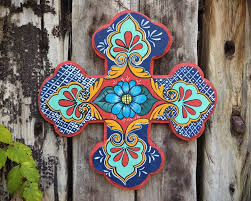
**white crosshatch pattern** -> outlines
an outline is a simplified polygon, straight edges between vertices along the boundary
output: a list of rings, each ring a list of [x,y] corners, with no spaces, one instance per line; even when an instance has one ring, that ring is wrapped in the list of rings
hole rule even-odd
[[[68,85],[71,82],[77,82],[81,84],[85,89],[88,93],[88,97],[89,95],[89,90],[92,85],[99,79],[97,78],[88,78],[84,77],[80,69],[71,64],[65,64],[59,69],[55,77],[52,78],[45,83],[41,91],[40,98],[40,107],[41,111],[45,114],[45,116],[54,122],[60,132],[66,134],[64,135],[69,135],[74,133],[78,131],[87,122],[92,120],[96,120],[96,118],[92,117],[91,114],[90,107],[86,105],[85,106],[89,108],[89,110],[86,114],[85,117],[82,122],[79,123],[74,121],[68,122],[64,121],[61,116],[58,112],[54,112],[46,105],[46,101],[50,98],[52,94],[56,93],[59,87]]]
[[[171,87],[174,82],[179,81],[184,81],[188,83],[192,83],[196,85],[197,86],[199,91],[204,94],[210,99],[212,103],[209,107],[207,112],[204,114],[202,114],[199,120],[195,122],[191,122],[189,125],[185,126],[180,126],[175,123],[171,118],[170,122],[174,125],[173,126],[176,131],[176,132],[185,137],[190,138],[191,138],[197,135],[200,131],[203,125],[203,122],[213,110],[215,103],[215,95],[214,91],[211,86],[210,86],[204,82],[198,70],[195,68],[188,66],[183,66],[175,72],[175,74],[170,78],[166,79],[162,78],[163,79],[157,78],[153,80],[158,83],[159,86],[164,85],[164,89],[163,94],[166,99],[168,99],[167,95],[166,97],[167,92]],[[158,115],[159,116],[155,119],[158,120],[169,120],[167,117],[166,113],[168,112],[168,108],[167,108],[162,116]]]

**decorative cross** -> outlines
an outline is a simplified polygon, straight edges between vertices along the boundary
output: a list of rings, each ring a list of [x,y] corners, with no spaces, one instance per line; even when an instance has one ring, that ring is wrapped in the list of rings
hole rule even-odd
[[[210,82],[203,77],[203,73],[199,67],[190,63],[183,63],[175,66],[167,76],[161,75],[153,75],[153,68],[154,60],[166,54],[171,46],[172,41],[170,33],[164,25],[152,22],[149,18],[140,13],[132,11],[126,11],[118,14],[106,25],[99,28],[94,34],[92,40],[93,47],[96,53],[105,60],[105,75],[99,76],[90,76],[77,64],[71,61],[61,63],[56,69],[54,75],[48,78],[43,82],[39,95],[39,105],[42,116],[48,121],[53,124],[57,133],[64,136],[74,136],[80,133],[88,123],[104,122],[104,141],[97,144],[90,153],[90,163],[93,168],[105,176],[108,181],[119,187],[127,189],[138,189],[146,183],[151,175],[160,171],[164,164],[164,153],[150,140],[151,123],[169,123],[173,133],[183,140],[192,140],[197,138],[202,134],[206,120],[211,116],[216,104],[216,91]]]

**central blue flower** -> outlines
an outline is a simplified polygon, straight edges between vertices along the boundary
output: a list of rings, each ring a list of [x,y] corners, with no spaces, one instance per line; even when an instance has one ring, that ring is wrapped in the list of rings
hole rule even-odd
[[[106,95],[105,100],[110,103],[113,103],[114,105],[112,108],[112,113],[116,115],[120,119],[131,117],[131,118],[135,116],[136,112],[138,115],[141,111],[142,109],[140,105],[140,104],[144,103],[147,99],[146,95],[142,94],[141,95],[142,90],[141,87],[136,85],[136,82],[132,80],[129,83],[120,81],[113,89],[115,93],[111,93]]]

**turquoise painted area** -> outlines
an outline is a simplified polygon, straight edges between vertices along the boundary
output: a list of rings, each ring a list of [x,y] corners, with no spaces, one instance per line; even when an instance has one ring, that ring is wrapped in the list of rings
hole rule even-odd
[[[184,92],[184,94],[182,98],[180,100],[180,93],[178,98],[177,101],[173,102],[178,108],[178,114],[176,118],[174,119],[177,123],[181,124],[185,124],[189,122],[190,118],[192,120],[194,120],[200,117],[200,114],[204,112],[208,107],[210,105],[210,101],[205,97],[207,96],[203,94],[199,94],[195,86],[190,84],[187,84],[183,82],[176,82],[178,83],[174,84],[172,89],[176,90],[179,94],[179,89],[180,87],[183,88]],[[187,105],[186,102],[191,101],[193,100],[199,100],[203,103],[201,105],[197,107],[195,106]],[[185,95],[188,89],[192,91],[192,94],[188,99],[184,100]],[[194,110],[195,112],[195,114],[194,115],[188,112],[184,106],[188,106]],[[184,118],[183,113],[183,109],[185,109],[188,117]]]
[[[146,43],[142,40],[143,36],[142,33],[136,30],[136,26],[134,22],[131,18],[129,18],[125,21],[124,21],[120,28],[120,32],[112,36],[111,41],[112,47],[110,53],[115,59],[116,55],[122,52],[126,53],[128,56],[133,53],[138,53],[142,58],[146,55],[148,51],[148,47]],[[123,51],[116,52],[112,50],[117,47],[121,48],[121,46],[119,46],[114,42],[118,39],[119,39],[125,43],[123,44],[126,44],[124,34],[128,31],[130,31],[132,34],[132,38],[130,43],[130,47],[128,51],[129,52]],[[136,44],[142,44],[143,47],[140,49],[136,50],[132,50],[134,46],[138,45]],[[132,44],[134,37],[138,35],[139,37],[139,38],[138,42],[133,45]]]
[[[106,148],[107,152],[110,156],[109,160],[108,161],[109,165],[116,168],[116,172],[124,179],[132,173],[133,173],[135,169],[134,166],[138,165],[143,159],[142,154],[141,154],[144,148],[143,144],[139,141],[137,143],[134,147],[138,147],[141,150],[137,151],[133,151],[138,155],[138,158],[136,159],[131,156],[128,151],[128,149],[133,148],[133,147],[129,147],[125,142],[122,146],[120,146],[118,147],[113,145],[111,142],[112,141],[109,141]],[[129,158],[128,165],[124,167],[122,164],[123,157],[125,153],[124,152],[119,161],[114,161],[114,157],[115,158],[119,152],[112,153],[111,150],[113,148],[121,148],[125,150],[126,151]]]
[[[76,84],[72,84],[74,85],[70,85],[68,89],[67,87],[61,89],[58,94],[53,95],[49,100],[48,103],[51,108],[55,111],[60,111],[62,115],[65,119],[72,119],[78,120],[82,119],[82,115],[81,113],[80,117],[76,117],[75,112],[77,108],[77,106],[81,104],[82,102],[77,99],[79,98],[73,96],[75,95],[70,91],[74,88],[78,89],[77,90],[77,94],[82,90],[83,90],[81,86]],[[62,100],[70,100],[63,94],[66,90],[67,91],[71,94],[74,99],[74,100],[76,103],[74,106],[73,104],[74,110],[71,116],[67,115],[67,110],[73,106],[64,107],[59,105],[59,101]]]

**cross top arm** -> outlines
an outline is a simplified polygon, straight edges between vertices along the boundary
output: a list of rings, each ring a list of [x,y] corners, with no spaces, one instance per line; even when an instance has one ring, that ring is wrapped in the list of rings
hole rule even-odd
[[[161,57],[169,51],[172,43],[172,38],[167,28],[162,24],[153,22],[146,16],[133,11],[124,11],[115,16],[108,24],[101,27],[93,34],[92,40],[92,44],[95,51],[100,57],[105,59],[105,71],[108,78],[114,78],[115,66],[124,67],[126,65],[133,71],[133,67],[144,70],[144,73],[138,73],[138,76],[143,77],[141,76],[150,77],[153,73],[153,60]],[[115,75],[123,74],[122,70]],[[133,73],[137,76],[137,72]]]

